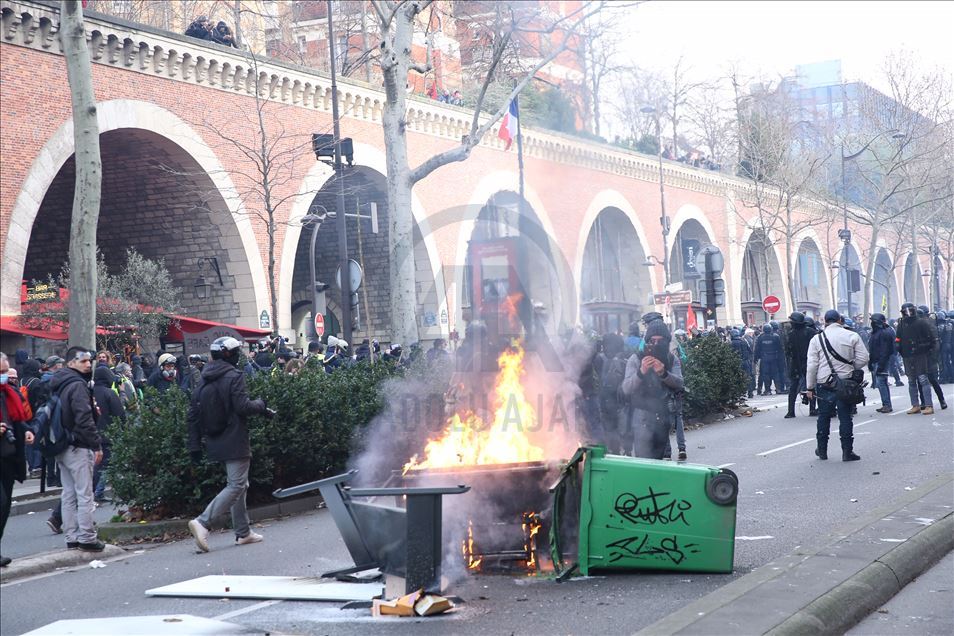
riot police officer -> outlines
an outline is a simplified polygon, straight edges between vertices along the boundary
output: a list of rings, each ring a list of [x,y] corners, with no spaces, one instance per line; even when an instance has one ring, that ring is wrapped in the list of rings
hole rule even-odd
[[[759,395],[766,395],[770,394],[772,382],[774,381],[777,394],[782,394],[782,357],[783,353],[780,337],[775,333],[773,327],[767,323],[763,328],[763,333],[757,339],[755,344],[754,359],[759,365],[758,389]]]

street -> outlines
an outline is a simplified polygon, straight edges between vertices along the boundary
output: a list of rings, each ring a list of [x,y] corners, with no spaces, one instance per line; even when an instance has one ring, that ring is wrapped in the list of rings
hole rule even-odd
[[[129,546],[130,557],[108,563],[106,568],[55,573],[2,585],[2,633],[19,634],[60,619],[179,613],[226,620],[247,626],[285,633],[367,634],[372,633],[631,633],[804,544],[834,533],[858,516],[889,504],[921,484],[951,472],[954,459],[954,415],[942,410],[933,416],[905,415],[906,388],[893,389],[896,412],[886,415],[875,413],[876,402],[858,408],[855,449],[862,461],[841,463],[836,428],[830,446],[831,459],[825,463],[813,457],[815,421],[806,416],[784,421],[784,396],[757,397],[751,402],[769,410],[687,431],[689,461],[731,468],[740,478],[735,569],[733,575],[659,574],[607,574],[558,584],[547,580],[486,575],[468,576],[450,590],[467,602],[454,614],[426,619],[372,619],[367,610],[341,610],[327,603],[234,601],[145,597],[144,590],[209,574],[309,575],[351,563],[329,513],[323,510],[261,524],[255,529],[267,538],[263,544],[234,548],[229,532],[213,533],[210,554],[196,554],[191,539],[160,545]],[[4,553],[14,557],[58,547],[63,539],[47,532],[44,513],[11,517],[4,541]],[[943,624],[952,625],[951,585],[926,599]],[[913,626],[900,620],[878,624],[859,633],[907,634]],[[109,512],[102,508],[96,514],[101,519]]]

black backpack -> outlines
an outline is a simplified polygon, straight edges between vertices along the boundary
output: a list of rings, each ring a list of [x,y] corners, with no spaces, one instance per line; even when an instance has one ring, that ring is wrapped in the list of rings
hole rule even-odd
[[[203,379],[195,392],[193,399],[196,406],[200,432],[209,437],[215,437],[221,434],[227,429],[229,421],[226,401],[213,383],[206,383]]]
[[[62,401],[59,393],[53,393],[49,399],[36,413],[33,420],[33,426],[36,432],[37,445],[42,456],[49,460],[66,451],[73,442],[73,433],[63,426],[62,419]]]

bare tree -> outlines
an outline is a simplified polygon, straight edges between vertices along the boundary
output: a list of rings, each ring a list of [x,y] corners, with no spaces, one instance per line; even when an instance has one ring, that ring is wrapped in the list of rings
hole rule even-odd
[[[601,136],[601,125],[603,116],[602,105],[605,100],[604,92],[608,78],[621,71],[623,67],[619,62],[620,45],[623,41],[624,35],[620,29],[621,21],[609,19],[609,14],[600,13],[592,20],[581,26],[580,33],[579,55],[583,71],[584,79],[580,97],[582,102],[578,107],[585,121],[592,126],[592,132],[597,136]]]
[[[766,241],[783,244],[785,259],[784,283],[794,302],[797,297],[794,275],[794,241],[803,231],[826,221],[820,205],[810,199],[817,192],[824,167],[831,157],[827,150],[803,142],[810,136],[804,128],[805,122],[797,120],[797,111],[782,89],[776,88],[758,91],[746,98],[740,115],[742,123],[739,133],[743,162],[742,176],[748,180],[750,188],[742,192],[743,209],[754,209],[757,215],[757,223]]]
[[[664,112],[664,80],[658,73],[638,67],[627,67],[619,69],[612,79],[617,88],[616,96],[612,103],[612,109],[617,121],[621,122],[627,134],[626,138],[619,140],[619,144],[650,154],[655,154],[662,145],[662,140],[657,137],[654,115],[643,110],[649,107],[658,114]],[[656,140],[652,148],[645,141],[650,139]]]
[[[95,344],[97,279],[96,258],[96,238],[100,208],[102,172],[96,102],[93,87],[91,66],[81,3],[77,0],[63,0],[61,4],[61,18],[60,33],[65,57],[72,104],[74,143],[76,171],[70,233],[69,261],[72,274],[69,285],[69,345],[90,347]]]
[[[686,109],[694,93],[706,84],[692,79],[692,69],[681,55],[669,71],[664,81],[665,93],[664,108],[671,127],[673,153],[677,153],[679,146],[679,128]]]
[[[870,245],[873,252],[884,227],[903,217],[911,217],[910,234],[912,251],[918,253],[917,226],[927,220],[927,216],[951,201],[950,164],[943,160],[951,141],[949,130],[939,123],[949,121],[952,105],[950,78],[940,71],[922,72],[909,56],[902,54],[888,57],[884,70],[894,107],[886,112],[881,95],[866,91],[857,105],[861,115],[863,129],[870,137],[866,143],[863,131],[839,130],[843,156],[854,157],[851,164],[858,206],[846,206],[847,213],[853,221],[869,228]],[[864,315],[869,313],[875,258],[869,258],[866,267],[864,298]]]
[[[704,148],[713,162],[724,168],[735,165],[735,152],[738,142],[738,129],[736,113],[731,96],[718,83],[699,87],[687,102],[685,119],[690,125],[688,137],[695,140],[695,144]]]
[[[428,0],[372,0],[373,7],[381,40],[378,62],[383,75],[386,100],[383,111],[383,123],[386,153],[389,213],[389,246],[391,257],[390,277],[392,337],[397,343],[418,341],[413,250],[413,219],[411,211],[411,193],[413,186],[442,166],[467,159],[473,149],[503,116],[511,100],[518,95],[537,73],[568,48],[571,39],[582,24],[602,8],[602,3],[587,2],[569,14],[541,26],[542,15],[534,15],[535,21],[517,21],[511,17],[499,39],[493,43],[493,59],[485,74],[468,133],[459,145],[433,156],[412,169],[409,162],[407,135],[407,87],[411,72],[424,74],[431,70],[432,39],[428,38],[426,59],[422,62],[412,58],[414,34],[432,1]],[[481,119],[481,113],[487,86],[494,80],[496,68],[514,37],[532,33],[560,38],[546,54],[538,56],[534,65],[516,84],[507,99],[492,116]]]

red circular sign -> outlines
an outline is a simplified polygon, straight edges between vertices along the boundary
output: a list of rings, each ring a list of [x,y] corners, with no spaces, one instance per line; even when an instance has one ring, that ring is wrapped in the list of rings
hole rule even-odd
[[[781,307],[781,303],[779,298],[775,296],[769,295],[764,298],[762,303],[762,307],[765,312],[770,314],[774,314],[778,312]]]
[[[317,314],[314,319],[314,323],[316,334],[320,337],[324,335],[325,327],[324,314]]]

